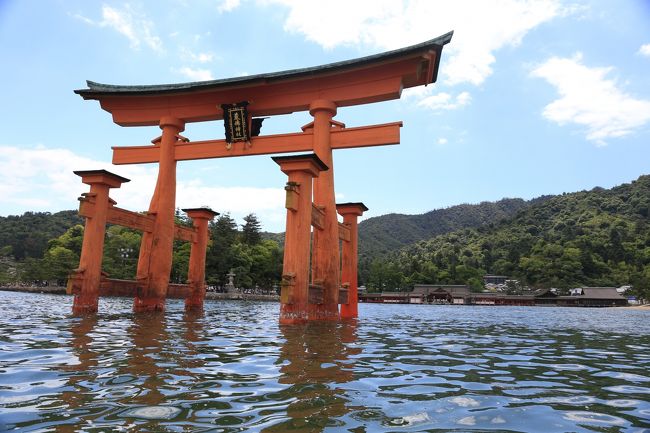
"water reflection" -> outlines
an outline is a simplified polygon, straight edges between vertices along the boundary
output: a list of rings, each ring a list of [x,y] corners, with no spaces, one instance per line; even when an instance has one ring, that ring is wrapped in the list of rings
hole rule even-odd
[[[169,335],[165,328],[166,321],[164,313],[154,313],[134,316],[132,325],[127,331],[133,344],[128,353],[128,361],[122,377],[126,374],[139,382],[138,391],[131,398],[130,404],[155,406],[161,404],[165,398],[161,391],[165,385],[165,380],[168,373],[163,366],[167,352],[164,346],[168,343]]]
[[[75,418],[57,426],[57,431],[66,433],[78,431],[75,424],[84,423],[88,420],[85,414],[81,413],[83,409],[88,407],[94,398],[88,391],[97,378],[96,370],[98,363],[98,354],[93,348],[93,330],[97,327],[98,319],[96,315],[88,315],[80,318],[70,326],[72,349],[77,361],[61,367],[68,377],[67,385],[61,393],[60,397],[66,406],[65,414],[75,414]]]
[[[166,314],[154,313],[134,316],[114,323],[122,323],[123,327],[117,326],[107,333],[98,328],[107,323],[99,324],[97,317],[83,317],[71,326],[71,345],[77,362],[63,368],[68,379],[66,388],[61,392],[60,398],[66,405],[71,418],[59,425],[56,431],[67,432],[79,431],[80,426],[95,428],[119,425],[156,430],[161,423],[182,420],[186,411],[178,403],[184,400],[189,405],[200,396],[190,392],[201,379],[193,371],[204,365],[196,344],[205,339],[203,316],[199,313],[186,313],[182,320],[170,325]]]
[[[344,390],[336,386],[353,380],[354,364],[349,355],[360,353],[361,349],[350,346],[357,341],[357,322],[338,323],[332,322],[324,322],[293,326],[281,326],[281,333],[285,340],[280,350],[278,361],[281,365],[279,383],[292,385],[285,392],[293,396],[293,400],[286,408],[288,419],[263,430],[268,433],[289,431],[302,432],[320,432],[329,427],[344,427],[340,418],[352,409],[348,407],[349,401]]]

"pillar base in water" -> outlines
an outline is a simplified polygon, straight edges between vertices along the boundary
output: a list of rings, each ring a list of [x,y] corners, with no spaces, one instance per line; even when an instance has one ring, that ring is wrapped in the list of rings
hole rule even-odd
[[[133,311],[137,313],[142,312],[150,312],[161,311],[161,312],[165,310],[165,299],[156,297],[140,298],[136,297],[134,301]]]
[[[279,321],[280,325],[288,325],[303,324],[308,322],[308,316],[306,312],[296,311],[282,311],[283,308],[287,307],[283,305],[281,309]]]
[[[320,305],[311,305],[305,310],[288,310],[285,305],[281,307],[279,322],[281,325],[300,324],[315,321],[336,321],[340,319],[338,308],[332,309],[327,309]]]
[[[340,319],[340,317],[338,309],[338,305],[327,305],[324,304],[315,306],[311,305],[309,311],[309,321],[335,321]]]
[[[185,303],[185,311],[191,311],[198,312],[203,311],[203,300],[198,300],[194,299],[186,298]]]
[[[77,295],[74,298],[72,310],[73,314],[78,315],[89,314],[98,312],[98,297],[84,297]]]

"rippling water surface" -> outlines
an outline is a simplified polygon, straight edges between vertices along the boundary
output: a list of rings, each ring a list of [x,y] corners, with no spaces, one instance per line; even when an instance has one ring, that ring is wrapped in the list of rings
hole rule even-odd
[[[616,432],[621,431],[650,432],[650,312],[627,309],[598,309],[390,305],[361,305],[358,323],[316,323],[304,326],[278,327],[278,303],[208,302],[203,315],[185,315],[182,302],[168,301],[166,314],[133,316],[129,299],[101,299],[99,315],[82,318],[72,317],[70,297],[0,292],[0,431],[49,432],[97,432],[116,431],[191,432],[412,432],[419,431]]]

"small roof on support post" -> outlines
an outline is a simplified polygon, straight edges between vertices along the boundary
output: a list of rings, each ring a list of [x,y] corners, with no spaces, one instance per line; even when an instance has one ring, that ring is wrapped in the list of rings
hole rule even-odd
[[[199,217],[203,217],[208,219],[212,219],[216,216],[220,215],[219,212],[214,211],[208,207],[201,207],[197,208],[190,208],[180,209],[192,218]]]
[[[415,45],[375,55],[308,68],[217,80],[176,84],[128,86],[103,84],[87,81],[88,88],[74,91],[85,99],[98,100],[103,108],[112,114],[114,122],[123,126],[134,126],[157,125],[163,116],[172,116],[187,122],[218,120],[224,117],[220,105],[243,101],[249,102],[248,111],[253,116],[268,116],[308,110],[311,102],[317,99],[327,99],[342,107],[396,99],[400,97],[402,89],[436,82],[442,47],[451,41],[453,31],[434,39]]]
[[[85,170],[73,171],[73,173],[81,177],[83,183],[88,184],[92,184],[94,183],[107,185],[112,188],[119,188],[122,183],[130,182],[130,179],[128,179],[103,169],[97,170]]]
[[[370,210],[361,202],[350,202],[337,204],[336,205],[337,212],[341,215],[349,214],[353,214],[359,216],[363,215],[363,212]]]
[[[310,172],[312,176],[317,177],[320,171],[325,171],[330,168],[314,153],[306,154],[272,157],[273,161],[280,165],[282,171],[286,174],[290,171],[297,171],[302,170]]]

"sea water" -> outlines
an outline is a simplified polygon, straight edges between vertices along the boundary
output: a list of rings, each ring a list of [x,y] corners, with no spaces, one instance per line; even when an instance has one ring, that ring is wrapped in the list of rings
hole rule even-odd
[[[451,431],[548,432],[650,432],[650,312],[625,308],[591,309],[576,308],[360,304],[358,321],[279,327],[277,302],[207,301],[204,314],[185,314],[182,301],[168,300],[165,314],[133,315],[129,299],[100,299],[100,313],[82,318],[71,316],[71,297],[63,296],[0,292],[0,431],[41,432],[182,432],[446,432]]]

